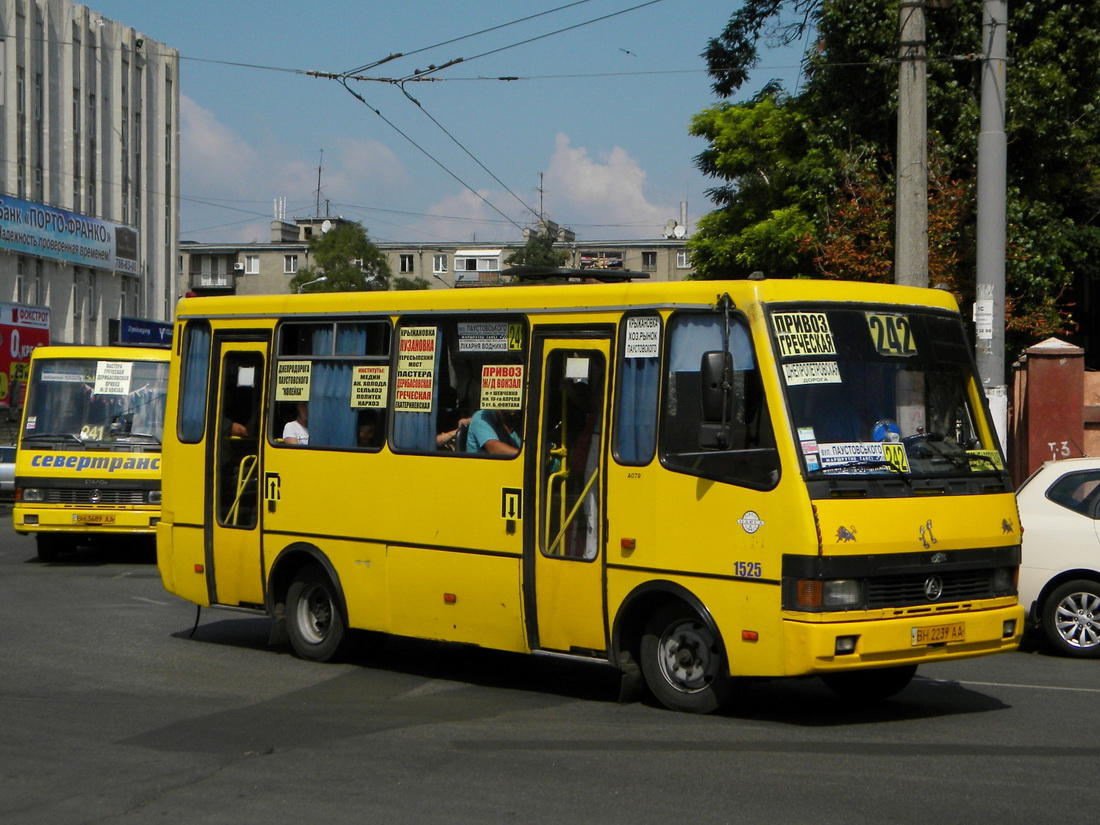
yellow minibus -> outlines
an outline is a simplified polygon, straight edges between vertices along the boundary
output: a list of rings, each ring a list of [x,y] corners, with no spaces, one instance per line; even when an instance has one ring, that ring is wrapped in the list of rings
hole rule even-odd
[[[28,385],[16,455],[14,528],[18,533],[35,535],[39,560],[55,562],[61,554],[83,544],[135,538],[152,546],[161,507],[161,446],[170,351],[156,348],[116,346],[47,346],[34,349],[30,362]]]
[[[1021,534],[1012,487],[975,372],[970,342],[953,297],[944,291],[859,283],[750,279],[718,282],[538,284],[461,290],[188,298],[178,304],[165,422],[163,516],[157,528],[159,569],[166,589],[196,604],[266,612],[302,658],[327,662],[342,655],[354,629],[598,662],[617,668],[671,709],[708,713],[724,704],[737,677],[818,676],[844,696],[883,697],[903,689],[920,665],[1011,650],[1019,643],[1023,617],[1015,596]]]

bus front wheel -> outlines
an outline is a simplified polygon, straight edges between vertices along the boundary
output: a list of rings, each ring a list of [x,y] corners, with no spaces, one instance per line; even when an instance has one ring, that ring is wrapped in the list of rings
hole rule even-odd
[[[657,700],[672,710],[697,713],[710,713],[722,706],[730,694],[732,683],[728,674],[720,640],[711,627],[686,605],[673,603],[658,610],[648,621],[641,643],[641,668],[647,685]]]
[[[311,565],[302,569],[290,586],[287,595],[286,621],[289,640],[296,655],[305,660],[324,662],[330,661],[338,656],[348,635],[346,624],[341,614],[335,588],[328,576],[319,566]]]

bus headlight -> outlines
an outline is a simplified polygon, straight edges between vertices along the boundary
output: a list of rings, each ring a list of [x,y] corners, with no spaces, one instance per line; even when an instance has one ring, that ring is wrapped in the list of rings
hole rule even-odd
[[[161,494],[161,490],[151,490],[148,494],[148,503],[155,505],[160,505],[162,500]]]
[[[44,491],[39,488],[23,488],[22,493],[22,500],[26,502],[41,502],[45,500]]]
[[[823,581],[823,597],[822,601],[823,607],[852,607],[862,603],[862,588],[860,580],[848,579],[839,579]]]
[[[796,593],[798,608],[844,608],[858,606],[863,603],[863,589],[861,581],[856,579],[817,580],[803,579],[797,581]]]
[[[992,585],[992,589],[994,593],[1007,593],[1013,589],[1013,568],[997,568],[993,570]]]

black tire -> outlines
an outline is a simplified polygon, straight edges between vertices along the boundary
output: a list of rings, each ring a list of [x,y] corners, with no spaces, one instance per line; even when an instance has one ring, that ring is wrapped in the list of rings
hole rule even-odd
[[[1060,585],[1044,600],[1040,609],[1040,621],[1044,633],[1053,650],[1061,655],[1078,658],[1100,658],[1100,584],[1087,580],[1075,580]]]
[[[866,702],[877,702],[895,695],[908,685],[917,671],[917,665],[909,665],[875,669],[846,671],[822,675],[822,680],[833,692],[847,700]]]
[[[661,608],[650,618],[641,641],[640,666],[647,685],[657,700],[671,710],[696,713],[710,713],[720,708],[730,696],[732,685],[721,640],[717,633],[690,608],[681,603],[672,603]]]
[[[61,536],[51,533],[39,533],[36,535],[37,553],[39,561],[45,563],[52,563],[58,561],[61,553],[68,548],[68,542]]]
[[[321,662],[333,661],[342,653],[349,636],[346,621],[342,614],[336,589],[328,576],[320,566],[310,565],[303,568],[289,587],[286,605],[286,624],[289,640],[296,655],[305,660]]]

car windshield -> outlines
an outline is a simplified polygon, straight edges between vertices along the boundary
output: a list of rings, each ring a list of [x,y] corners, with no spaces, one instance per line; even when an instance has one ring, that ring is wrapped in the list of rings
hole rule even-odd
[[[838,308],[834,305],[785,305],[770,307],[770,328],[780,361],[782,377],[804,470],[809,478],[842,475],[913,477],[968,475],[1003,471],[1003,461],[980,403],[969,344],[957,316],[916,308]]]
[[[130,443],[138,450],[159,445],[162,436],[168,366],[166,362],[98,359],[67,358],[37,361],[31,374],[22,439],[39,447],[54,445],[60,448]]]

